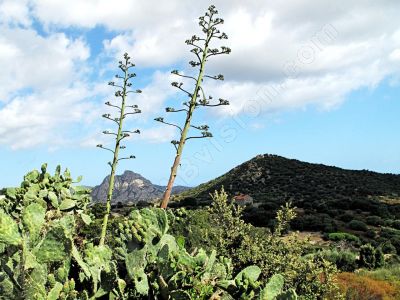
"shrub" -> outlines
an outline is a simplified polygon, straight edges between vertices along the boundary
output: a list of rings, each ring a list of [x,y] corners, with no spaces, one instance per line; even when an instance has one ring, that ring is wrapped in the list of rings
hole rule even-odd
[[[370,229],[366,231],[365,234],[366,237],[372,239],[374,239],[377,235],[375,231],[371,229]]]
[[[349,213],[345,213],[345,214],[339,216],[338,219],[342,221],[347,223],[348,222],[349,222],[354,219],[354,216],[353,215]]]
[[[174,227],[179,229],[173,231],[184,233],[186,228],[189,229],[185,238],[187,245],[197,245],[209,251],[216,249],[227,257],[231,257],[234,270],[240,270],[247,265],[258,265],[262,271],[261,280],[264,282],[278,271],[284,276],[285,286],[296,289],[298,294],[310,299],[319,298],[335,289],[332,279],[335,269],[332,265],[320,256],[304,257],[304,254],[308,252],[309,243],[305,240],[301,240],[296,234],[291,234],[282,238],[282,233],[286,231],[291,219],[295,216],[293,208],[285,206],[278,212],[273,233],[265,229],[257,228],[245,223],[241,218],[243,209],[230,202],[226,193],[222,191],[213,195],[213,202],[208,212],[208,216],[201,210],[202,220],[192,218],[194,213],[187,211],[186,216],[174,223]],[[203,228],[195,228],[199,225]]]
[[[357,267],[357,259],[356,254],[350,251],[344,250],[324,250],[326,251],[321,251],[320,254],[323,258],[332,263],[335,264],[338,270],[346,272],[353,272]]]
[[[366,219],[366,223],[373,226],[380,226],[384,224],[384,221],[378,216],[368,216]]]
[[[329,240],[334,241],[345,241],[357,243],[357,244],[360,243],[360,239],[356,236],[352,234],[340,232],[335,232],[337,233],[329,233],[328,236],[327,236]]]
[[[347,224],[348,228],[359,231],[366,231],[368,229],[367,225],[363,222],[358,220],[352,220]]]
[[[391,227],[395,228],[396,229],[400,230],[400,220],[394,220],[391,225]]]
[[[374,248],[371,244],[367,244],[360,247],[359,259],[359,263],[360,267],[364,267],[368,269],[373,269],[381,267],[384,265],[384,256],[382,251],[381,248]]]
[[[395,247],[394,247],[390,241],[385,241],[387,242],[383,243],[381,247],[384,254],[396,254],[397,252]]]
[[[375,266],[373,267],[378,268],[383,267],[385,263],[384,255],[382,250],[381,248],[377,248],[375,251]]]
[[[391,238],[390,237],[390,241],[392,245],[396,248],[397,253],[400,253],[400,236],[395,236]]]
[[[360,255],[359,261],[359,265],[368,269],[373,269],[375,266],[375,250],[372,245],[368,244],[361,246],[359,255]]]

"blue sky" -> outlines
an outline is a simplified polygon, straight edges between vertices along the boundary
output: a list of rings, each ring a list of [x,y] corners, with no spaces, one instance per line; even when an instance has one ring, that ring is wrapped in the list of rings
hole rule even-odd
[[[205,82],[208,94],[230,100],[230,107],[199,112],[194,121],[198,124],[208,123],[215,138],[191,141],[185,149],[177,183],[193,186],[218,176],[258,154],[270,153],[301,160],[353,169],[367,169],[380,172],[400,173],[400,143],[399,138],[400,116],[400,27],[390,15],[400,8],[395,0],[380,3],[353,1],[323,5],[318,1],[289,1],[279,6],[261,1],[233,1],[228,5],[222,1],[214,1],[226,23],[223,28],[230,38],[225,43],[233,49],[230,57],[216,57],[208,63],[209,74],[225,74],[225,82]],[[169,72],[174,69],[193,72],[187,65],[190,56],[183,40],[198,32],[196,19],[207,7],[207,3],[172,1],[167,4],[121,0],[124,10],[117,9],[115,4],[100,0],[88,2],[57,0],[18,1],[0,0],[0,64],[3,69],[0,79],[0,186],[17,186],[26,172],[47,162],[52,170],[58,164],[69,168],[74,176],[83,175],[83,184],[96,185],[108,174],[109,153],[94,147],[98,143],[108,144],[101,131],[113,128],[99,116],[105,112],[104,101],[113,98],[114,90],[106,85],[115,73],[122,53],[128,51],[137,65],[134,86],[143,90],[143,94],[130,98],[131,102],[139,105],[144,113],[126,123],[129,128],[141,128],[141,136],[127,141],[126,153],[135,155],[137,160],[121,162],[118,173],[126,169],[136,171],[157,184],[165,184],[175,152],[169,141],[176,138],[176,132],[153,121],[154,117],[165,116],[163,108],[179,104],[186,99],[169,85],[174,79]]]

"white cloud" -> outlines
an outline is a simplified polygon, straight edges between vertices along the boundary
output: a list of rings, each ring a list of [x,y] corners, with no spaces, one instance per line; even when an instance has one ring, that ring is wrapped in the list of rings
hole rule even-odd
[[[88,66],[89,46],[83,37],[72,38],[63,33],[63,29],[74,30],[74,36],[84,35],[88,28],[103,26],[114,35],[103,42],[103,52],[97,60],[102,60],[105,56],[115,58],[128,51],[139,67],[149,67],[153,73],[150,83],[143,88],[143,93],[131,100],[143,110],[143,115],[133,120],[144,124],[162,110],[167,99],[175,95],[176,91],[170,85],[172,79],[165,70],[188,61],[188,48],[183,41],[198,31],[196,19],[212,1],[156,1],[122,0],[111,2],[107,0],[22,0],[18,1],[0,0],[0,96],[0,126],[0,143],[18,147],[27,147],[47,142],[55,137],[56,130],[46,128],[46,124],[69,127],[82,123],[81,117],[100,111],[85,99],[108,94],[109,90],[100,90],[95,84],[88,84],[87,79],[98,66]],[[228,1],[216,0],[215,3],[225,21],[223,29],[229,37],[225,44],[232,48],[232,55],[211,58],[206,71],[210,74],[224,73],[226,81],[205,83],[212,96],[231,100],[231,106],[217,109],[217,113],[230,114],[272,112],[293,109],[303,109],[310,105],[325,109],[339,106],[351,91],[367,87],[374,87],[386,78],[398,78],[400,74],[400,28],[397,18],[400,2],[392,0],[379,1],[363,0],[346,1],[290,0],[283,2],[251,0],[245,2],[237,0]],[[33,20],[41,24],[46,33],[44,37],[34,29]],[[158,130],[148,131],[153,140],[162,140]],[[10,130],[21,139],[13,139]],[[61,116],[68,109],[68,119]],[[36,114],[28,114],[27,107]]]
[[[67,137],[71,135],[71,125],[79,123],[83,129],[84,124],[92,121],[96,110],[93,103],[88,101],[93,95],[94,91],[80,85],[77,85],[70,88],[50,88],[43,92],[24,96],[17,96],[0,109],[0,143],[8,146],[13,149],[28,148],[43,144],[54,147],[54,146],[65,145],[71,142]]]
[[[14,1],[16,0],[0,0],[0,23],[14,25],[18,25],[27,26],[31,25],[32,21],[29,15],[29,8],[28,1],[22,0]]]
[[[170,97],[176,94],[176,90],[171,87],[171,83],[173,80],[173,75],[168,72],[166,73],[156,71],[152,76],[151,82],[142,89],[142,93],[137,96],[134,101],[139,107],[142,111],[140,118],[146,117],[144,118],[152,117],[156,114],[158,114],[163,111],[165,101]]]
[[[33,13],[42,23],[49,27],[53,26],[62,27],[74,26],[92,28],[98,25],[102,25],[110,29],[117,30],[127,30],[139,27],[151,27],[153,24],[168,23],[179,17],[187,16],[185,12],[190,8],[191,4],[175,0],[169,1],[159,1],[119,0],[114,2],[107,0],[92,0],[88,1],[72,0],[31,0]]]
[[[175,138],[177,133],[177,129],[167,126],[159,126],[155,127],[142,130],[141,134],[139,137],[139,139],[150,142],[151,143],[162,143],[169,142]]]
[[[394,50],[390,53],[389,58],[390,60],[395,61],[400,61],[400,48]]]
[[[62,33],[55,33],[45,37],[40,36],[37,32],[32,29],[28,29],[0,27],[0,64],[2,68],[0,75],[1,88],[0,91],[0,102],[6,102],[11,99],[13,94],[23,89],[31,89],[39,91],[45,90],[51,87],[58,87],[62,86],[66,87],[83,76],[85,72],[84,63],[89,56],[89,47],[80,39],[69,39]]]
[[[188,57],[186,50],[190,49],[184,43],[188,36],[187,32],[180,30],[183,28],[187,28],[189,24],[179,21],[175,21],[165,25],[165,26],[155,31],[151,29],[147,30],[135,31],[118,35],[112,39],[104,41],[104,47],[109,56],[120,57],[125,52],[131,53],[135,60],[136,64],[142,67],[151,66],[168,66],[180,60],[184,57]],[[171,43],[171,40],[178,41],[178,42]]]

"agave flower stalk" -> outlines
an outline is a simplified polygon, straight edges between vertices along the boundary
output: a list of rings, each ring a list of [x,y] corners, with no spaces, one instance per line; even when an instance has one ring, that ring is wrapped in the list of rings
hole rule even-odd
[[[206,63],[210,57],[222,54],[229,54],[231,51],[229,47],[211,48],[211,42],[216,39],[228,39],[227,35],[218,30],[218,25],[223,24],[224,20],[215,16],[219,13],[212,4],[208,9],[204,16],[199,17],[199,25],[202,30],[203,36],[199,37],[194,34],[190,39],[186,40],[186,44],[193,47],[190,51],[196,56],[195,60],[189,62],[190,66],[199,70],[196,77],[185,75],[174,69],[171,73],[182,78],[193,80],[193,88],[190,92],[184,88],[182,82],[172,82],[171,85],[185,93],[189,100],[183,103],[183,107],[178,109],[170,107],[165,108],[167,113],[176,113],[183,112],[186,116],[183,126],[178,125],[167,121],[160,117],[155,119],[155,121],[178,128],[180,132],[180,139],[171,141],[176,151],[176,155],[171,170],[168,182],[161,205],[162,208],[166,208],[170,198],[173,185],[176,178],[182,155],[183,149],[187,140],[194,139],[208,138],[212,136],[208,125],[192,125],[192,119],[195,109],[202,107],[214,107],[224,105],[228,105],[229,101],[220,98],[218,102],[212,104],[212,97],[206,95],[202,86],[204,78],[208,78],[216,80],[222,80],[225,78],[221,74],[213,76],[205,74],[205,69]],[[189,137],[190,128],[201,132]]]
[[[109,151],[113,153],[113,158],[112,162],[108,162],[111,168],[108,190],[107,194],[106,211],[103,218],[102,229],[100,239],[100,245],[104,245],[108,221],[111,209],[111,203],[113,194],[116,169],[119,161],[127,159],[134,159],[135,155],[119,158],[119,151],[126,148],[121,142],[132,134],[140,134],[140,130],[137,129],[133,131],[123,129],[123,125],[125,118],[129,115],[137,114],[142,112],[137,105],[127,105],[126,102],[128,94],[133,93],[141,93],[141,90],[130,90],[132,83],[130,82],[131,78],[135,77],[136,73],[130,73],[130,69],[135,66],[131,61],[127,53],[124,53],[124,61],[119,61],[119,67],[122,71],[122,75],[117,74],[115,77],[122,83],[118,84],[112,81],[108,83],[111,86],[116,87],[115,97],[120,100],[118,104],[113,104],[109,101],[105,102],[107,106],[115,108],[117,112],[117,117],[114,117],[110,114],[104,114],[101,116],[115,123],[118,127],[117,132],[103,131],[103,134],[115,136],[115,144],[114,149],[112,149],[105,147],[101,144],[96,146],[100,148]]]

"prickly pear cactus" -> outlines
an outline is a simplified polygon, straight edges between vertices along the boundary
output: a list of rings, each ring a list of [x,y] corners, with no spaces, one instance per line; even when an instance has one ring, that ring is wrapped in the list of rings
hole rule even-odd
[[[91,218],[85,212],[86,206],[90,200],[90,191],[82,188],[72,186],[73,181],[67,169],[61,175],[61,169],[58,165],[54,177],[47,173],[47,165],[43,164],[40,172],[35,170],[27,174],[19,188],[6,188],[0,202],[0,294],[9,299],[63,299],[63,295],[74,295],[74,285],[68,278],[72,257],[71,250],[73,244],[77,222],[89,223]]]
[[[114,258],[125,266],[127,275],[125,279],[126,285],[124,297],[138,299],[148,299],[149,295],[158,299],[278,299],[277,296],[281,294],[283,289],[283,280],[281,285],[280,280],[282,276],[273,278],[268,286],[262,290],[259,280],[261,270],[256,266],[248,266],[233,278],[232,273],[233,268],[230,260],[223,257],[218,257],[216,251],[208,253],[201,249],[197,250],[196,253],[189,254],[181,244],[177,243],[174,237],[168,234],[168,218],[174,217],[171,213],[161,209],[146,209],[132,211],[129,216],[121,220],[115,227],[114,234],[117,245],[114,251]]]
[[[291,289],[287,291],[283,291],[284,283],[284,279],[282,275],[277,274],[277,275],[272,276],[260,294],[260,300],[296,300],[297,296],[296,292],[292,289]]]

